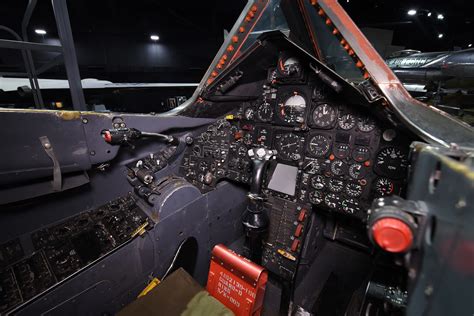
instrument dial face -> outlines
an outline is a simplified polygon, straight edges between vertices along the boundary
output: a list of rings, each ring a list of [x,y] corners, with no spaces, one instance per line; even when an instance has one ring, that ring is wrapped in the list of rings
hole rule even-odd
[[[362,117],[358,119],[357,124],[358,129],[363,132],[370,132],[375,129],[375,122],[373,119],[366,117]]]
[[[383,196],[387,196],[393,194],[395,190],[395,186],[393,182],[390,179],[386,178],[378,178],[376,181],[375,186],[375,190],[378,195]]]
[[[278,69],[281,75],[289,77],[290,76],[298,76],[301,72],[302,68],[300,63],[298,59],[294,57],[290,57],[285,59],[284,58],[280,58],[279,60]]]
[[[272,120],[273,116],[273,109],[271,105],[267,102],[266,101],[260,105],[257,110],[257,115],[260,120],[264,122],[268,122]]]
[[[344,181],[336,178],[331,178],[329,182],[328,187],[331,192],[337,193],[341,192],[344,188]]]
[[[355,127],[356,123],[356,121],[355,117],[351,114],[345,114],[338,119],[338,125],[341,129],[345,130],[349,130]]]
[[[321,170],[321,164],[316,160],[308,160],[304,162],[306,163],[305,164],[303,168],[304,171],[310,174],[315,174],[320,172]]]
[[[321,175],[317,175],[311,179],[311,186],[316,189],[319,190],[325,189],[324,188],[326,184],[326,179],[325,177]]]
[[[314,156],[317,157],[322,157],[326,156],[330,149],[330,145],[331,145],[329,138],[327,136],[320,134],[311,137],[308,144],[308,152]]]
[[[324,200],[324,194],[320,191],[313,191],[309,193],[309,199],[312,204],[316,204],[317,205],[321,204]]]
[[[352,158],[356,161],[359,162],[363,162],[367,161],[370,157],[370,150],[366,147],[360,147],[360,146],[355,148],[352,154]]]
[[[336,145],[334,149],[334,154],[337,158],[342,159],[344,159],[349,155],[350,151],[350,146],[347,144],[340,143]]]
[[[330,168],[333,174],[336,175],[341,175],[343,174],[345,170],[345,166],[344,162],[343,162],[339,160],[334,160],[331,164]]]
[[[357,164],[352,164],[349,168],[349,173],[350,177],[357,180],[357,179],[361,179],[364,177],[365,173],[365,171],[363,165],[361,164],[355,163]]]
[[[289,160],[297,160],[301,158],[300,152],[301,150],[301,142],[300,137],[294,134],[290,133],[288,134],[280,134],[276,136],[277,142],[277,150],[279,155],[282,159]]]
[[[358,197],[362,194],[363,190],[363,186],[356,182],[349,182],[346,187],[346,194],[351,197]]]
[[[341,203],[341,207],[343,211],[349,214],[353,214],[360,210],[359,205],[359,204],[357,200],[353,199],[344,199]]]
[[[253,137],[251,133],[249,132],[247,132],[243,137],[243,142],[247,145],[252,145],[253,141]]]
[[[394,147],[387,147],[380,151],[376,159],[376,166],[379,172],[383,173],[385,175],[396,179],[404,177],[405,175],[408,164],[408,160],[406,155],[399,149]]]
[[[305,119],[304,118],[306,107],[306,101],[304,97],[300,95],[296,92],[294,92],[293,95],[285,99],[283,102],[279,103],[279,109],[278,113],[281,119],[286,122],[294,124],[295,123],[304,123]]]
[[[329,208],[334,209],[338,208],[340,204],[340,198],[337,194],[331,193],[329,193],[324,199],[325,204],[329,207]]]
[[[255,110],[252,108],[247,108],[244,113],[244,116],[246,120],[253,120],[255,117]]]
[[[315,126],[322,128],[327,128],[333,125],[337,117],[337,110],[332,106],[326,103],[325,103],[318,105],[314,110],[312,114],[312,119]]]

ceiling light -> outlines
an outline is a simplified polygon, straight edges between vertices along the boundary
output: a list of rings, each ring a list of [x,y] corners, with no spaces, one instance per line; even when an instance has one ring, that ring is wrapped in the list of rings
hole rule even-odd
[[[43,29],[35,29],[35,33],[40,35],[44,35],[48,33]]]
[[[444,37],[444,34],[440,33],[439,35],[438,33],[438,38],[441,39]]]
[[[407,13],[408,15],[413,16],[417,14],[417,11],[414,9],[410,9]]]
[[[431,17],[432,13],[430,12],[428,12],[427,15],[429,17]]]
[[[468,48],[471,48],[472,46],[472,44],[468,44]]]
[[[438,20],[443,20],[444,19],[444,15],[442,14],[438,14],[437,17]]]
[[[150,38],[152,41],[158,41],[159,40],[159,36],[157,35],[151,35]]]

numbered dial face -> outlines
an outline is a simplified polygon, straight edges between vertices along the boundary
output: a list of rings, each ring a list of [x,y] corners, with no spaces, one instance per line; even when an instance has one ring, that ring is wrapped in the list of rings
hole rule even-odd
[[[384,175],[394,178],[398,179],[404,177],[405,175],[408,164],[408,160],[406,155],[399,149],[394,147],[388,147],[379,152],[376,159],[376,166],[378,171]]]
[[[324,194],[320,191],[313,191],[309,193],[309,199],[312,204],[316,204],[317,205],[321,204],[324,200]]]
[[[338,160],[334,160],[336,161],[333,161],[330,168],[333,174],[336,175],[341,175],[344,173],[346,166],[343,161]]]
[[[363,186],[356,182],[351,182],[347,184],[346,189],[345,191],[348,196],[353,197],[358,197],[362,194],[363,190]]]
[[[376,193],[380,196],[385,196],[393,194],[395,190],[395,186],[393,182],[390,179],[386,178],[378,178],[376,181],[375,185],[375,189]]]
[[[356,123],[356,121],[355,117],[351,114],[345,114],[338,119],[338,125],[341,129],[345,130],[349,130],[355,127]]]
[[[301,142],[300,137],[294,134],[290,133],[291,134],[281,134],[277,136],[277,150],[279,155],[282,159],[289,160],[297,160],[301,158],[300,154],[301,148]]]
[[[321,164],[316,160],[307,160],[304,165],[303,170],[308,173],[311,174],[315,174],[320,172],[321,170]]]
[[[337,110],[332,106],[326,103],[317,106],[314,110],[312,114],[312,120],[314,125],[318,127],[325,128],[331,127],[335,121],[337,117]]]
[[[370,118],[366,117],[362,117],[358,119],[357,124],[358,129],[363,132],[369,132],[375,129],[375,121]]]
[[[334,154],[337,158],[341,159],[345,159],[350,153],[350,146],[347,144],[337,144],[334,149]]]
[[[311,137],[308,144],[308,152],[314,156],[317,157],[321,157],[326,156],[330,149],[331,144],[330,140],[327,136],[320,134]]]
[[[301,73],[302,69],[301,65],[298,59],[294,57],[290,57],[285,59],[281,57],[278,63],[278,69],[281,75],[288,77],[293,76],[297,76]]]
[[[247,108],[244,113],[244,116],[246,120],[253,120],[255,117],[255,110],[252,108]]]
[[[295,91],[294,94],[283,101],[283,102],[279,103],[279,109],[278,113],[281,119],[286,122],[294,124],[295,123],[304,123],[305,119],[304,119],[306,107],[306,101],[304,97],[300,95]]]
[[[364,177],[365,173],[364,167],[360,164],[352,164],[349,168],[349,174],[351,178],[356,179],[361,179]]]
[[[352,157],[355,161],[360,162],[364,162],[370,158],[370,150],[366,147],[356,147],[353,152],[352,155]]]
[[[360,210],[358,201],[354,199],[346,199],[341,202],[341,207],[343,211],[349,214],[355,214],[355,213]]]
[[[329,182],[328,187],[331,192],[338,193],[343,191],[344,187],[344,183],[342,180],[334,178],[332,178]]]
[[[334,209],[338,208],[340,204],[340,197],[337,195],[333,193],[329,193],[324,199],[325,204],[329,207],[329,208]]]
[[[264,122],[268,122],[272,120],[273,116],[273,109],[269,102],[264,102],[258,107],[257,111],[257,115],[260,120]]]
[[[325,177],[321,175],[317,175],[311,179],[311,186],[316,189],[319,190],[321,190],[325,188],[326,183],[326,179]]]

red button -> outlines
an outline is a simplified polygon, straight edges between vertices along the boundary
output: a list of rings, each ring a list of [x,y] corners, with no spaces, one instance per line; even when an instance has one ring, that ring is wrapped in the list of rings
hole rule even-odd
[[[295,239],[292,244],[291,249],[292,252],[296,252],[298,248],[300,241],[297,239]]]
[[[294,233],[295,238],[296,237],[300,237],[302,232],[303,226],[302,224],[298,224],[296,229]]]
[[[110,131],[104,131],[103,133],[103,137],[106,142],[110,143],[112,141],[112,137]]]
[[[302,209],[299,214],[298,219],[299,222],[303,222],[305,220],[306,214],[306,209]]]
[[[398,219],[394,218],[384,218],[375,222],[372,227],[372,231],[375,242],[383,249],[389,252],[397,253],[406,251],[412,246],[413,240],[413,234],[409,226],[402,221]]]

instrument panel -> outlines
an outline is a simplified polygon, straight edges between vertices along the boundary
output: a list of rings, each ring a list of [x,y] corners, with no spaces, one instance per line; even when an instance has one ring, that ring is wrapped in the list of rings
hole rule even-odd
[[[349,104],[320,80],[305,72],[301,66],[296,67],[294,58],[291,65],[298,71],[286,72],[278,68],[268,70],[268,80],[262,87],[261,97],[252,102],[244,102],[232,113],[214,124],[205,132],[198,137],[193,149],[186,152],[182,169],[185,177],[204,192],[212,189],[221,178],[248,184],[251,178],[251,165],[246,153],[250,148],[263,147],[277,151],[276,159],[272,161],[265,175],[263,192],[267,196],[275,197],[297,203],[310,204],[315,208],[361,219],[366,219],[366,212],[374,198],[401,193],[404,187],[408,166],[407,154],[410,141],[404,134],[372,116],[363,109]],[[280,164],[296,167],[294,195],[270,188],[269,184],[277,171]],[[202,157],[195,153],[210,146],[214,152],[222,152],[224,156],[217,160],[211,157]]]

